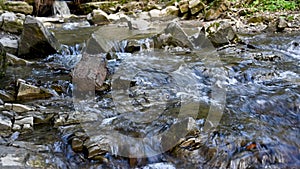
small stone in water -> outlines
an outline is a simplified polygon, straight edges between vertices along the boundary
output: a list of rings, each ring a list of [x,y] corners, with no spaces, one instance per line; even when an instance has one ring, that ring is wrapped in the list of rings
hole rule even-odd
[[[77,152],[81,152],[83,149],[83,141],[82,140],[78,138],[74,138],[73,140],[72,138],[72,145],[71,143],[73,151]]]

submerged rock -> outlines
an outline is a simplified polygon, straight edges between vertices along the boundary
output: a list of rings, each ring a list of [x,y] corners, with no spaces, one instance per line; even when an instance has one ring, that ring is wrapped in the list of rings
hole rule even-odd
[[[19,44],[19,47],[18,56],[26,57],[30,58],[37,57],[47,57],[48,55],[56,53],[59,49],[60,45],[56,38],[55,38],[53,34],[52,34],[45,28],[41,22],[33,17],[29,16],[27,16],[24,25],[24,30],[23,30]]]

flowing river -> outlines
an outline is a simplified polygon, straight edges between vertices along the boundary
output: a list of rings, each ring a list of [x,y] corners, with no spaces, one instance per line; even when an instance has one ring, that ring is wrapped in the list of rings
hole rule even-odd
[[[45,59],[35,60],[35,64],[25,67],[8,67],[7,75],[0,87],[4,88],[19,78],[23,79],[33,84],[50,88],[60,87],[62,92],[47,100],[37,100],[24,103],[39,107],[42,112],[49,114],[54,114],[53,120],[58,116],[67,112],[80,112],[82,116],[90,118],[80,123],[76,122],[56,127],[54,120],[42,125],[35,125],[33,132],[21,133],[15,140],[27,142],[40,146],[42,150],[26,158],[26,165],[50,168],[167,168],[295,168],[300,167],[300,33],[271,34],[265,33],[256,35],[242,35],[245,45],[229,46],[215,50],[210,43],[208,49],[198,44],[192,52],[184,49],[154,50],[151,39],[147,38],[140,38],[139,43],[144,47],[133,53],[124,53],[128,39],[115,43],[116,52],[112,52],[107,64],[109,72],[107,83],[112,85],[106,89],[93,94],[94,98],[83,100],[78,104],[74,101],[72,93],[74,89],[70,75],[71,70],[79,62],[85,44],[76,42],[65,45],[63,50],[58,54],[49,56]],[[71,141],[79,130],[97,141],[101,140],[105,150],[109,149],[100,160],[88,160],[85,150],[76,154],[71,147]],[[64,32],[57,32],[57,36],[72,34],[72,29]],[[95,28],[81,28],[80,31],[90,31]],[[174,142],[173,136],[177,138],[181,138],[181,142]],[[189,125],[193,126],[192,130],[186,129]]]

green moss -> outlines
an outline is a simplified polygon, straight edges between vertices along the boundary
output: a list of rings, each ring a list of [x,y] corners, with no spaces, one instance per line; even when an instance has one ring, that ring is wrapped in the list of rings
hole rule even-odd
[[[299,9],[300,1],[296,1],[282,0],[255,0],[250,4],[249,3],[248,7],[252,8],[257,11],[276,11],[295,10]]]

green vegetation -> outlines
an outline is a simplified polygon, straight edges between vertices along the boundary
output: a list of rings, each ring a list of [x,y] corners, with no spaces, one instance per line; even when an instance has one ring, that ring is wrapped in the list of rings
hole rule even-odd
[[[254,0],[253,2],[248,5],[248,6],[256,11],[274,11],[291,10],[295,10],[299,9],[300,1],[298,0]]]

